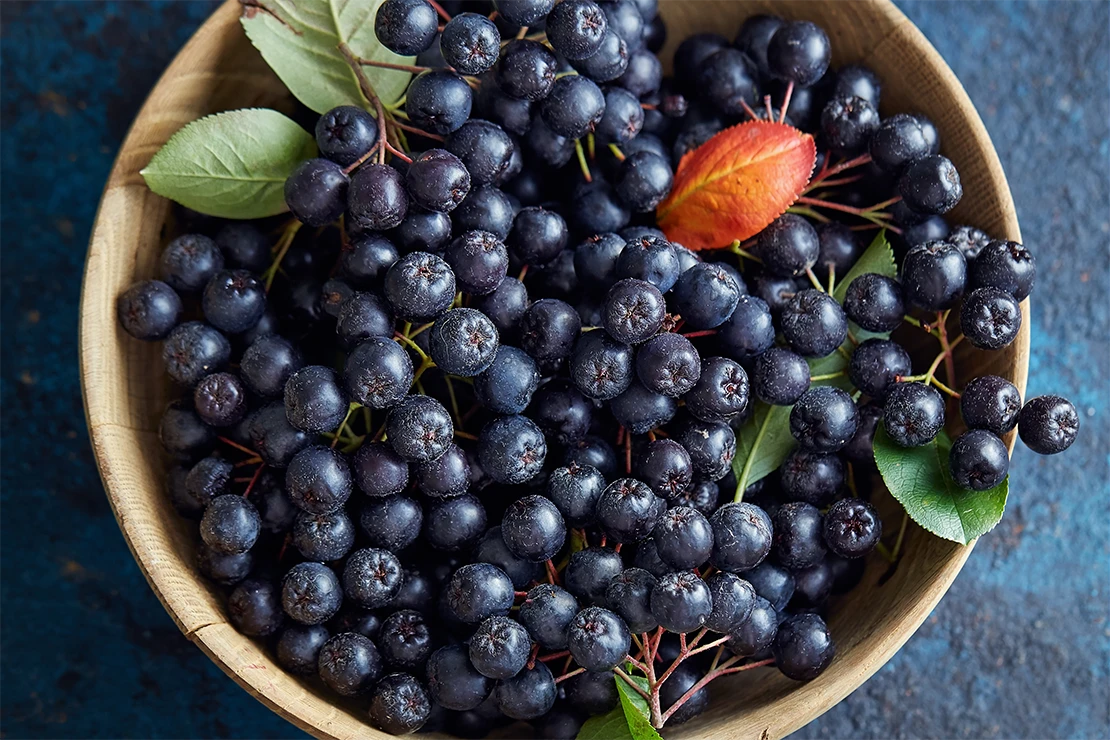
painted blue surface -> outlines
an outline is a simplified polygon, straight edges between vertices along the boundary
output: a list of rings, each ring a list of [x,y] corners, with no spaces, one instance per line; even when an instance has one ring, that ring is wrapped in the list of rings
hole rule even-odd
[[[99,193],[126,128],[163,67],[215,5],[211,2],[27,3],[0,3],[0,149],[3,169],[0,187],[2,342],[0,389],[3,464],[0,469],[2,698],[0,736],[17,737],[298,737],[299,733],[242,692],[178,633],[134,566],[104,499],[84,430],[76,365],[76,315],[84,253]],[[1108,394],[1110,318],[1110,3],[902,2],[901,6],[935,44],[968,89],[995,141],[1014,193],[1026,242],[1037,252],[1040,270],[1033,308],[1034,346],[1029,392],[1060,392],[1076,401],[1083,416],[1083,435],[1067,455],[1043,459],[1019,447],[1014,459],[1010,507],[1001,526],[978,546],[952,590],[909,644],[864,687],[797,735],[806,738],[1047,737],[1085,738],[1110,736],[1110,515]]]

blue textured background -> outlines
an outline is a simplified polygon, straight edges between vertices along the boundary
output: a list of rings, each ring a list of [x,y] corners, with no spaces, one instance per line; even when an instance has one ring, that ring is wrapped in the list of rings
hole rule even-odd
[[[76,315],[85,249],[99,194],[125,130],[162,69],[215,5],[210,2],[4,3],[0,4],[2,305],[2,593],[0,737],[295,737],[299,733],[246,695],[179,634],[145,583],[126,548],[104,498],[84,429],[76,363]],[[1010,180],[1027,244],[1037,252],[1040,272],[1034,300],[1030,393],[1061,392],[1075,401],[1084,419],[1081,438],[1067,455],[1041,459],[1020,446],[1014,457],[1011,502],[1003,523],[979,545],[949,595],[902,651],[858,692],[800,732],[798,737],[1105,737],[1110,734],[1110,504],[1107,397],[1110,284],[1110,4],[1103,2],[901,2],[900,6],[930,38],[960,77],[987,124]]]

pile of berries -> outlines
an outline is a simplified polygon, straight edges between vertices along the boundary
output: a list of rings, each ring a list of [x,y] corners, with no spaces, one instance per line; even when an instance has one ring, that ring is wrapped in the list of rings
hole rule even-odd
[[[510,719],[530,721],[542,737],[572,737],[585,718],[617,707],[617,679],[645,678],[652,724],[683,722],[706,709],[708,680],[770,662],[791,679],[812,680],[834,660],[835,646],[824,619],[830,596],[855,586],[883,525],[868,499],[877,424],[900,446],[929,444],[946,423],[936,370],[951,358],[944,312],[955,310],[966,342],[997,350],[1015,339],[1034,279],[1034,258],[1026,248],[944,220],[963,192],[932,123],[920,115],[879,116],[880,79],[864,66],[829,70],[830,40],[815,24],[759,15],[746,21],[733,42],[714,34],[693,35],[678,46],[670,79],[655,55],[667,33],[653,0],[509,0],[471,3],[444,23],[429,0],[385,0],[374,23],[381,43],[429,68],[411,80],[402,112],[340,107],[318,118],[319,158],[304,163],[285,184],[292,221],[273,246],[272,223],[205,221],[164,248],[160,279],[138,283],[118,298],[119,321],[137,339],[162,341],[166,371],[186,395],[166,408],[159,434],[170,459],[167,493],[181,515],[199,521],[198,567],[228,591],[228,616],[241,633],[266,640],[287,671],[316,677],[338,695],[363,697],[373,725],[395,734],[434,728],[473,738]],[[861,172],[840,185],[841,210],[783,214],[743,249],[691,252],[654,227],[653,210],[668,194],[679,157],[749,116],[780,119],[819,136],[819,180],[850,165]],[[985,375],[963,387],[959,408],[968,430],[951,446],[951,475],[963,488],[990,489],[1007,476],[1008,454],[1001,437],[1014,428],[1037,453],[1059,453],[1075,440],[1079,415],[1067,400],[1047,395],[1024,403],[1011,382]],[[788,407],[795,447],[777,472],[748,485],[732,471],[739,430],[758,401]],[[842,306],[815,277],[845,275],[862,253],[860,213],[891,227],[902,267],[900,280],[869,272],[850,281]],[[890,336],[910,311],[948,346],[927,374],[914,377],[909,353]],[[808,360],[849,351],[851,392],[812,380]]]

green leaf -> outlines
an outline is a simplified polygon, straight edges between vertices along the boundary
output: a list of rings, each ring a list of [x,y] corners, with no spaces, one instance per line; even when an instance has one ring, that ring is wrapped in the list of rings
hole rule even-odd
[[[283,192],[284,182],[299,164],[316,154],[315,140],[297,124],[280,113],[266,109],[244,109],[207,116],[191,123],[173,135],[141,172],[149,188],[156,193],[202,213],[224,218],[251,219],[279,214],[287,210]]]
[[[576,740],[663,740],[650,721],[650,712],[647,703],[641,695],[627,685],[625,680],[614,675],[621,704],[608,714],[593,717],[584,724],[578,734]],[[632,679],[646,692],[648,685],[646,678],[632,675]]]
[[[881,230],[863,254],[843,277],[837,276],[837,284],[833,292],[833,296],[839,303],[843,304],[848,286],[858,276],[869,273],[877,273],[890,278],[897,278],[897,267],[892,249],[887,239],[885,230]]]
[[[345,43],[355,55],[364,59],[400,64],[412,64],[415,57],[403,57],[388,50],[378,42],[374,30],[375,14],[384,0],[243,0],[241,22],[252,43],[297,99],[313,110],[321,114],[339,105],[355,105],[366,109],[370,104],[361,92],[356,75],[338,50],[340,44]],[[384,105],[392,105],[403,95],[411,76],[410,72],[363,66],[363,71]]]
[[[1002,519],[1008,494],[1008,479],[988,491],[974,491],[960,488],[951,477],[948,462],[951,440],[943,430],[934,441],[920,447],[906,448],[898,446],[880,425],[876,431],[873,447],[876,463],[887,487],[913,520],[935,535],[964,545],[992,529]]]

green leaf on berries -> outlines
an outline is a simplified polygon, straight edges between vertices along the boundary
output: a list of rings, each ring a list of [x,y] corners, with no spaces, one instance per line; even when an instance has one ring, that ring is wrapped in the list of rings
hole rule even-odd
[[[988,491],[976,491],[960,488],[951,477],[948,462],[952,441],[943,430],[930,444],[912,448],[899,447],[886,433],[881,424],[876,431],[873,446],[876,463],[888,490],[904,507],[910,518],[935,535],[965,545],[993,528],[1002,519],[1008,494],[1008,479]]]
[[[354,55],[364,59],[397,64],[412,64],[414,58],[397,55],[382,46],[376,37],[374,28],[377,11],[383,0],[242,0],[241,24],[252,43],[294,96],[311,109],[321,114],[339,105],[352,105],[367,108],[369,103],[361,92],[356,75],[338,49],[344,42]],[[384,105],[394,104],[403,95],[411,76],[411,72],[363,66],[363,72]]]
[[[204,214],[225,218],[252,219],[275,215],[287,210],[284,195],[284,182],[300,163],[316,154],[315,140],[296,123],[280,113],[266,109],[244,109],[207,116],[189,124],[172,136],[141,172],[147,185],[154,192]]]
[[[897,277],[898,273],[893,251],[887,238],[885,230],[881,230],[869,246],[856,262],[843,277],[837,276],[837,284],[833,292],[833,296],[839,303],[843,304],[848,286],[858,276],[869,273],[877,273],[893,279]]]
[[[577,735],[576,740],[663,740],[650,721],[650,711],[647,703],[641,695],[630,687],[623,678],[614,675],[621,705],[607,714],[593,717],[584,724]],[[646,678],[632,675],[632,680],[645,691],[649,690]]]

